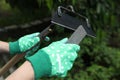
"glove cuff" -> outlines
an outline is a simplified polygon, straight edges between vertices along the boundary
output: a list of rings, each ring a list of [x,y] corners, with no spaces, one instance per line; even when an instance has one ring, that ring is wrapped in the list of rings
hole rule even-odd
[[[47,55],[44,51],[41,50],[39,51],[34,55],[30,57],[25,58],[29,61],[30,61],[30,62],[32,65],[34,71],[35,79],[42,78],[40,77],[45,77],[46,76],[47,77],[51,75],[52,66],[50,60],[49,55],[48,57],[48,53]],[[38,53],[40,54],[37,54]]]
[[[9,46],[10,54],[14,55],[16,53],[21,53],[19,46],[19,42],[17,41],[13,42],[9,42]]]

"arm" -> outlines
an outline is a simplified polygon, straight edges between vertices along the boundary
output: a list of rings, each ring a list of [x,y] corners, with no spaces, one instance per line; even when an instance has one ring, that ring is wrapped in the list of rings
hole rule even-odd
[[[74,60],[76,59],[78,50],[80,50],[80,47],[78,45],[72,44],[65,44],[67,41],[67,39],[63,39],[63,40],[51,43],[50,45],[44,48],[43,48],[36,52],[37,53],[29,57],[26,57],[27,61],[20,67],[14,72],[9,76],[5,79],[8,80],[22,80],[20,79],[25,80],[31,80],[38,79],[42,77],[53,77],[51,76],[65,77],[67,73],[72,67]]]
[[[33,80],[34,78],[34,72],[30,62],[26,61],[27,62],[23,62],[25,63],[14,72],[9,76],[5,79],[8,80],[14,80],[12,79],[17,80],[21,80],[22,77],[22,80]],[[9,43],[2,41],[0,41],[0,53],[9,53]]]
[[[21,66],[14,72],[5,79],[6,80],[34,80],[34,73],[31,63],[29,61],[25,61],[23,65]]]
[[[0,54],[3,53],[9,53],[9,44],[6,42],[0,41]]]
[[[20,38],[16,41],[12,42],[8,42],[0,41],[0,53],[9,53],[13,55],[15,54],[22,53],[29,49],[41,40],[39,38],[38,35],[41,33],[38,32],[37,33],[33,33],[33,34],[26,35]]]

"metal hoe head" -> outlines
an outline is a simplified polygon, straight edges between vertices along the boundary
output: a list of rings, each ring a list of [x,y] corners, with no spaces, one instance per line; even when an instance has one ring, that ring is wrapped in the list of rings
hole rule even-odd
[[[82,26],[86,33],[86,35],[93,37],[95,37],[95,35],[91,28],[87,18],[86,17],[79,14],[75,12],[72,6],[70,6],[67,8],[60,6],[59,6],[57,10],[57,11],[52,14],[52,18],[51,23],[56,24],[63,27],[73,30],[75,30],[80,26]]]

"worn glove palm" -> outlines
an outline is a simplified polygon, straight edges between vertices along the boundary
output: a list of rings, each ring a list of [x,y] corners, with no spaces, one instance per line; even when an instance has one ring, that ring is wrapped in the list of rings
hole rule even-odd
[[[66,43],[68,39],[66,38],[60,41],[54,42],[52,43],[47,47],[40,49],[37,53],[30,57],[27,57],[26,59],[31,62],[32,65],[34,70],[35,76],[35,78],[39,78],[45,76],[57,76],[62,77],[66,76],[68,69],[69,71],[72,67],[75,59],[76,59],[77,55],[77,53],[80,49],[80,47],[78,45],[74,44],[69,44],[67,43],[66,45]]]
[[[38,31],[37,33],[33,33],[33,34],[26,35],[22,37],[16,41],[14,42],[9,42],[10,55],[11,54],[22,53],[29,49],[41,40],[40,39],[38,36],[40,34]],[[35,48],[37,49],[39,45]],[[35,50],[35,49],[34,48],[34,50]]]

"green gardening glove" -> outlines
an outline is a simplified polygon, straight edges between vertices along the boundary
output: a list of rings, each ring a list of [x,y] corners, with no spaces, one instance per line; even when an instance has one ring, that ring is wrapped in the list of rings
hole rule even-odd
[[[50,77],[50,76],[54,76],[65,77],[69,69],[70,70],[72,68],[75,58],[76,60],[77,54],[77,53],[80,49],[80,47],[78,45],[74,44],[65,43],[69,40],[66,38],[60,41],[54,42],[52,43],[47,47],[40,49],[37,53],[30,57],[25,58],[32,63],[30,64],[32,64],[35,75],[35,79],[45,76]]]
[[[10,54],[22,53],[26,51],[27,50],[28,50],[32,47],[41,40],[40,39],[38,36],[40,34],[38,31],[37,33],[33,33],[33,34],[26,35],[17,40],[18,41],[13,42],[9,42],[9,43]],[[29,54],[31,52],[33,52],[39,48],[39,45],[37,46],[30,51],[29,50]]]

